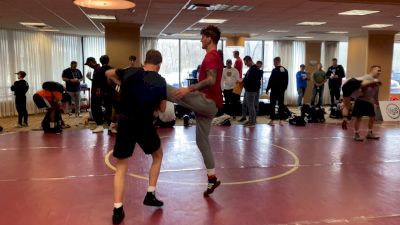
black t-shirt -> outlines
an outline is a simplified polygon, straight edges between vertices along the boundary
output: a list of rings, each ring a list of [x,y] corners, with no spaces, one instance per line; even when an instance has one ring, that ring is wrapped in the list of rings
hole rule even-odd
[[[333,66],[329,67],[326,73],[326,76],[329,81],[328,82],[330,87],[340,87],[342,83],[342,79],[345,77],[345,73],[344,69],[342,65],[336,65],[338,66]],[[334,74],[338,76],[338,78],[329,79],[332,74]]]
[[[100,88],[103,94],[104,93],[112,93],[113,89],[108,83],[107,79],[105,74],[107,70],[111,69],[113,68],[107,65],[103,65],[102,67],[97,70],[93,73],[92,87],[93,91],[95,88]]]
[[[64,70],[62,74],[62,78],[73,79],[77,79],[81,80],[83,77],[81,71],[78,69],[73,70],[70,68],[68,68]],[[66,91],[75,92],[80,91],[80,83],[75,83],[68,81],[66,81]]]
[[[266,91],[267,89],[267,93],[271,88],[271,92],[283,92],[287,89],[288,83],[288,71],[282,66],[277,66],[272,70],[271,75],[269,79],[268,85]]]
[[[120,99],[120,114],[125,117],[140,124],[153,124],[153,115],[154,111],[158,110],[162,100],[166,100],[167,98],[166,82],[164,78],[156,72],[150,71],[145,71],[141,69],[128,68],[123,70],[117,70],[119,76],[123,77],[121,86]]]
[[[250,67],[245,76],[243,80],[244,87],[247,92],[258,92],[261,86],[261,80],[263,75],[263,71],[259,69],[258,69],[256,65],[254,65]]]
[[[11,86],[11,90],[14,91],[15,96],[19,97],[21,96],[25,96],[26,92],[28,91],[29,87],[28,83],[24,80],[19,80],[14,82],[14,85]]]

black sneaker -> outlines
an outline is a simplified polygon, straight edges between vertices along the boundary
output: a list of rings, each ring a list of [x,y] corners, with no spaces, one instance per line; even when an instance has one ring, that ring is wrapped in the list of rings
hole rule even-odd
[[[148,206],[152,206],[159,207],[163,206],[163,202],[157,199],[155,195],[155,192],[147,192],[147,193],[144,199],[143,204]]]
[[[208,184],[207,189],[204,193],[204,197],[207,197],[214,192],[215,189],[221,184],[220,180],[219,180],[215,177],[211,178],[208,179]]]
[[[183,116],[184,126],[189,126],[190,124],[189,125],[190,117],[187,115],[185,115]]]
[[[243,117],[239,120],[239,122],[243,122],[247,120],[245,119],[247,118]]]
[[[123,208],[123,206],[119,207],[121,208],[114,208],[113,212],[112,221],[114,225],[119,224],[122,222],[125,216]]]

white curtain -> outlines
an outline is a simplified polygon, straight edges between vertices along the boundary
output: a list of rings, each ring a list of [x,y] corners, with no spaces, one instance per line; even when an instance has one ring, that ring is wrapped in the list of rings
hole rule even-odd
[[[296,74],[300,64],[303,64],[305,61],[305,42],[295,41],[274,41],[273,44],[274,57],[281,56],[282,64],[288,71],[289,77],[289,81],[287,90],[285,94],[285,104],[289,105],[293,105],[297,104],[297,96],[296,79],[295,74]]]
[[[339,52],[339,42],[331,41],[327,41],[322,43],[321,48],[321,63],[323,66],[323,71],[324,69],[325,73],[332,64],[332,59],[334,58],[338,58]],[[330,104],[330,97],[328,81],[327,81],[324,86],[323,100],[323,104]]]
[[[146,54],[148,50],[152,49],[156,49],[157,47],[158,42],[158,38],[144,37],[142,37],[141,40],[141,54],[140,59],[142,64],[143,64],[145,57]]]
[[[86,63],[86,58],[89,57],[94,57],[99,64],[99,59],[102,55],[106,54],[105,45],[105,37],[92,37],[88,36],[90,37],[83,37],[83,59],[82,64]],[[89,72],[93,72],[93,71],[90,67],[86,66],[84,66],[83,74],[84,78],[84,82],[88,84],[88,86],[91,86],[91,81],[88,79],[86,79],[86,73]]]
[[[13,93],[10,90],[10,86],[16,81],[16,77],[13,73],[22,70],[27,73],[26,80],[29,84],[30,88],[27,94],[27,108],[29,113],[34,113],[39,111],[32,101],[32,95],[41,88],[42,83],[46,81],[56,81],[64,84],[61,77],[62,71],[70,66],[71,61],[78,61],[78,68],[82,70],[82,63],[83,59],[82,52],[82,38],[79,36],[69,35],[53,34],[40,32],[5,30],[0,30],[0,66],[1,70],[0,83],[0,117],[16,115]],[[104,49],[104,42],[98,45]]]

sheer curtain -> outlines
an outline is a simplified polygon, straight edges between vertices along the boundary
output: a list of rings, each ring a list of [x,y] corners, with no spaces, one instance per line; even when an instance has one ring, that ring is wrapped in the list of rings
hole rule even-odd
[[[321,63],[323,66],[323,70],[327,72],[328,68],[332,65],[332,59],[334,58],[338,58],[339,52],[339,42],[333,41],[327,41],[322,43],[321,48]],[[330,99],[329,86],[327,81],[324,86],[323,100],[323,104],[330,104]]]
[[[158,38],[144,37],[142,37],[141,40],[141,54],[140,59],[142,64],[143,64],[145,57],[146,54],[148,50],[152,49],[156,49],[158,45]]]
[[[13,73],[22,70],[27,73],[26,80],[29,84],[30,88],[27,94],[27,108],[29,113],[34,113],[39,111],[32,101],[32,96],[37,90],[41,89],[41,86],[44,81],[56,81],[63,84],[61,76],[63,69],[67,68],[73,60],[80,62],[82,61],[82,44],[81,37],[72,35],[51,34],[49,33],[25,31],[7,30],[0,30],[0,65],[1,69],[0,84],[0,117],[16,115],[13,93],[10,91],[10,87],[17,78]],[[78,68],[83,69],[80,63]]]
[[[288,86],[287,90],[285,94],[285,104],[289,105],[293,105],[297,104],[297,98],[298,94],[297,93],[296,80],[295,75],[298,69],[299,65],[304,63],[305,59],[305,42],[295,41],[274,41],[273,52],[274,50],[274,57],[280,56],[282,61],[282,65],[288,70],[289,80]]]
[[[83,53],[82,64],[86,63],[86,58],[89,57],[94,57],[99,64],[99,59],[102,55],[106,54],[105,45],[105,37],[92,37],[88,36],[90,37],[83,37]],[[84,82],[88,84],[89,88],[91,85],[91,81],[88,79],[86,79],[86,74],[89,72],[93,72],[93,71],[90,67],[86,66],[84,66],[83,70],[82,70],[84,78]]]

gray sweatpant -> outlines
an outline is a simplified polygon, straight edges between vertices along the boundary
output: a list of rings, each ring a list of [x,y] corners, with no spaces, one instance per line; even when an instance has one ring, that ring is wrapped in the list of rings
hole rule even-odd
[[[191,92],[181,99],[177,99],[172,96],[172,92],[177,89],[167,84],[167,97],[168,101],[174,102],[194,112],[196,117],[196,143],[202,155],[205,165],[207,169],[215,169],[215,164],[214,159],[209,141],[209,135],[211,126],[211,122],[218,110],[214,101],[206,98],[202,92]]]

